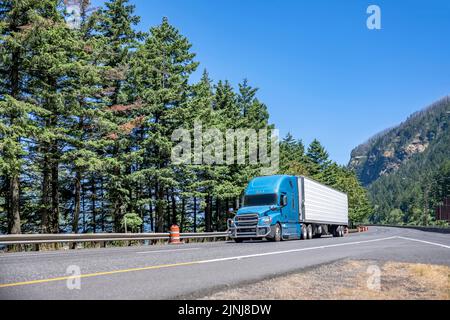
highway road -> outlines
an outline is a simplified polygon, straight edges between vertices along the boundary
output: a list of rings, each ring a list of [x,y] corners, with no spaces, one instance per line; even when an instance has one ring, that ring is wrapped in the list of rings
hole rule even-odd
[[[197,298],[224,288],[257,281],[344,259],[368,259],[372,260],[438,264],[450,266],[450,235],[415,230],[383,227],[371,227],[368,232],[351,234],[343,238],[324,238],[302,241],[289,241],[277,243],[265,242],[250,242],[239,244],[232,242],[198,243],[176,245],[149,246],[46,252],[14,253],[0,254],[0,299],[154,299]],[[69,277],[80,270],[80,278],[74,279]]]

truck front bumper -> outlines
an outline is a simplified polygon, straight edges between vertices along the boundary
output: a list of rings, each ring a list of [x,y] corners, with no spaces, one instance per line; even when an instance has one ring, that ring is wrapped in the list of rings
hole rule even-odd
[[[237,238],[264,238],[268,236],[271,232],[271,227],[269,226],[230,226],[228,230],[230,238],[234,239]]]

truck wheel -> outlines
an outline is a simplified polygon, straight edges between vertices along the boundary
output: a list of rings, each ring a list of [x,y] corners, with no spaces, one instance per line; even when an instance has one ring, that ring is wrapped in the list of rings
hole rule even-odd
[[[302,240],[306,240],[307,238],[307,228],[305,224],[302,224],[301,231],[301,238]]]
[[[308,225],[307,230],[307,239],[311,239],[313,238],[313,234],[312,225],[310,225],[312,224]]]
[[[280,231],[282,231],[281,227],[279,223],[278,223],[270,228],[272,229],[270,235],[266,237],[267,240],[273,242],[277,242],[282,240],[282,235],[281,237],[282,232]]]
[[[278,222],[275,226],[274,235],[274,241],[277,242],[281,241],[282,235],[282,229],[279,223]]]
[[[344,237],[345,231],[344,233],[344,228],[342,225],[340,228],[340,237]]]

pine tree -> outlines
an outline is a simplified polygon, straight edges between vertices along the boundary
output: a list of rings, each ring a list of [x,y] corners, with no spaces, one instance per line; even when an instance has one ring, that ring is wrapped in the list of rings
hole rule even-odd
[[[90,50],[77,31],[68,26],[61,11],[57,10],[56,3],[50,8],[46,19],[39,19],[30,28],[30,59],[29,64],[32,71],[30,75],[30,93],[34,100],[38,101],[47,114],[36,118],[39,122],[42,129],[40,136],[35,141],[36,162],[38,162],[42,177],[41,204],[41,224],[43,232],[56,233],[60,231],[61,191],[61,178],[67,174],[62,168],[63,164],[74,158],[66,154],[71,153],[71,146],[77,146],[79,137],[74,129],[74,120],[79,125],[78,121],[85,111],[82,102],[89,98],[89,87],[92,83],[92,78],[97,76],[90,66],[89,56]]]
[[[5,177],[3,190],[6,190],[6,197],[5,206],[8,213],[8,233],[21,233],[20,202],[20,176],[23,170],[24,158],[27,153],[23,143],[25,139],[33,137],[37,134],[37,125],[29,115],[41,115],[46,112],[40,108],[35,101],[31,101],[27,96],[30,90],[29,78],[32,66],[29,62],[30,58],[30,46],[32,46],[32,34],[31,30],[36,23],[53,15],[55,2],[50,0],[40,1],[21,1],[11,0],[0,3],[0,38],[0,59],[0,133],[1,137],[0,148],[1,155],[0,160],[0,168]]]
[[[320,172],[324,170],[330,163],[328,152],[325,149],[317,139],[314,139],[308,147],[307,156],[310,174],[314,177],[318,176]]]
[[[171,137],[173,131],[183,125],[183,109],[186,105],[187,95],[189,88],[188,80],[189,76],[196,68],[198,64],[193,61],[195,54],[190,52],[191,45],[187,39],[183,36],[164,18],[159,26],[151,28],[149,35],[138,49],[132,67],[132,77],[137,94],[142,100],[142,107],[139,112],[144,112],[145,128],[148,134],[143,133],[145,138],[141,142],[150,156],[146,161],[146,169],[151,175],[154,182],[156,211],[156,231],[164,231],[164,218],[165,196],[168,191],[176,189],[176,182],[174,178],[174,169],[170,164],[172,144]]]
[[[245,127],[255,129],[255,130],[267,128],[268,125],[269,115],[266,105],[260,102],[256,96],[258,89],[250,86],[248,80],[244,79],[243,83],[239,83],[239,91],[237,95],[237,106],[240,110],[241,116],[243,117],[244,123],[240,126]]]
[[[347,194],[348,196],[349,215],[349,219],[352,224],[363,223],[367,222],[367,220],[372,211],[371,205],[368,199],[367,190],[363,188],[357,178],[355,173],[344,167],[337,167],[332,165],[335,169],[333,173],[332,179],[325,176],[324,177],[325,182],[328,179],[328,185]]]
[[[107,120],[103,109],[104,103],[102,98],[103,92],[102,88],[104,84],[102,78],[105,67],[101,65],[103,44],[102,39],[92,36],[93,28],[95,24],[95,17],[87,16],[89,1],[81,1],[80,8],[80,21],[74,23],[76,27],[72,29],[80,47],[73,48],[78,68],[72,71],[77,73],[72,85],[74,91],[71,110],[72,116],[68,124],[70,138],[67,145],[67,153],[62,157],[69,174],[73,176],[73,184],[69,186],[73,189],[73,212],[71,223],[72,232],[77,233],[79,229],[79,221],[82,198],[82,188],[89,182],[90,186],[92,203],[91,208],[92,230],[96,232],[96,186],[98,182],[96,177],[100,173],[104,173],[103,169],[108,163],[100,156],[105,152],[105,147],[112,143],[104,135],[115,125]]]
[[[285,138],[281,141],[280,146],[280,173],[285,174],[301,176],[304,175],[308,176],[309,172],[307,166],[307,162],[305,156],[305,150],[303,142],[300,140],[296,140],[291,133],[288,133]]]
[[[127,157],[127,153],[131,148],[128,135],[136,122],[131,122],[130,110],[139,106],[139,101],[131,101],[124,89],[126,78],[133,49],[138,46],[138,40],[142,37],[141,33],[136,32],[133,28],[141,19],[134,14],[135,7],[128,4],[128,0],[111,0],[105,4],[106,7],[93,14],[93,35],[101,39],[104,44],[103,48],[102,63],[106,69],[103,76],[105,80],[103,84],[104,92],[103,99],[109,113],[109,118],[116,126],[109,135],[112,145],[107,152],[109,161],[107,183],[108,188],[107,194],[112,206],[112,217],[115,231],[121,230],[121,221],[129,204],[130,197],[129,174],[131,169]]]

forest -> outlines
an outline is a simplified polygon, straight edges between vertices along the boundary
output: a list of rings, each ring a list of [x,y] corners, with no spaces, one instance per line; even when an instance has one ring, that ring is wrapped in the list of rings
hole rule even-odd
[[[192,75],[200,67],[188,39],[165,18],[145,33],[136,30],[140,20],[127,0],[109,0],[100,8],[93,10],[88,0],[80,0],[80,17],[74,21],[62,0],[0,0],[0,233],[16,233],[164,232],[174,223],[179,225],[182,231],[202,232],[226,229],[226,220],[233,214],[229,209],[239,207],[242,193],[249,180],[259,174],[262,165],[248,164],[215,165],[175,164],[171,161],[172,133],[178,128],[193,128],[195,122],[200,120],[204,128],[218,128],[222,133],[229,129],[247,128],[272,130],[277,126],[270,123],[268,108],[258,97],[258,89],[245,80],[235,86],[226,80],[213,81],[205,68],[199,82],[192,81]],[[349,216],[353,223],[365,222],[372,209],[365,190],[360,184],[354,172],[330,160],[326,150],[317,139],[307,146],[289,134],[280,143],[280,174],[306,175],[349,194]]]
[[[436,211],[450,195],[450,136],[449,132],[450,98],[444,97],[426,108],[413,114],[401,124],[377,135],[364,144],[360,145],[353,151],[350,166],[357,174],[361,182],[368,187],[369,198],[374,208],[373,213],[369,218],[372,222],[377,223],[416,225],[447,225],[448,221],[437,221],[436,216]]]

